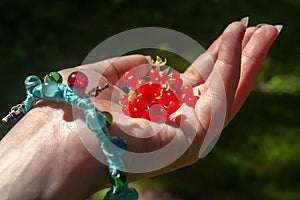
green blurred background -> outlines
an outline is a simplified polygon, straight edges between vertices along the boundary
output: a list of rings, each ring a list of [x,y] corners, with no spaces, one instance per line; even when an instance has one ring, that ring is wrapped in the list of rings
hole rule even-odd
[[[300,42],[298,38],[300,34],[299,14],[300,6],[300,0],[286,0],[270,1],[258,0],[246,1],[230,0],[226,1],[216,0],[197,1],[169,0],[162,1],[154,0],[135,1],[131,0],[97,1],[50,1],[0,0],[0,50],[1,82],[0,115],[5,115],[10,107],[23,100],[24,96],[23,81],[26,76],[33,73],[42,76],[48,72],[71,66],[79,65],[92,48],[107,38],[122,31],[138,27],[151,26],[170,28],[181,32],[195,39],[206,48],[222,31],[231,21],[238,20],[246,16],[250,16],[250,25],[255,25],[259,23],[283,24],[284,28],[267,57],[263,65],[263,69],[254,91],[250,96],[245,105],[229,126],[224,131],[217,145],[209,155],[192,166],[161,176],[135,183],[142,194],[150,199],[286,199],[300,199],[300,141],[299,137],[300,131],[299,119],[300,113],[299,101],[300,89]],[[12,125],[1,124],[1,138]]]

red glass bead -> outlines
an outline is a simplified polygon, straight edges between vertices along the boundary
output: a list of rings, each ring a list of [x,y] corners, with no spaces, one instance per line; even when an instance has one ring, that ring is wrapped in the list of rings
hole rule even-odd
[[[88,84],[88,77],[83,73],[79,71],[73,71],[69,76],[67,80],[68,84],[75,92],[82,93],[84,92]]]

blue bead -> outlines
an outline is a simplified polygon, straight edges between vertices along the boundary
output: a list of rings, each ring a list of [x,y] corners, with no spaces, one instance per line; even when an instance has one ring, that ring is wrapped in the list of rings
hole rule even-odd
[[[87,125],[93,132],[97,132],[102,131],[102,130],[105,126],[106,129],[106,121],[103,115],[98,111],[94,109],[90,109],[86,111],[86,121]]]
[[[29,76],[25,79],[24,84],[27,91],[31,92],[33,88],[34,89],[38,84],[39,86],[42,82],[40,78],[34,75],[30,76]]]
[[[58,91],[58,84],[56,82],[52,81],[49,81],[44,83],[42,88],[42,92],[45,97],[51,98],[55,97]]]
[[[120,138],[113,138],[112,137],[111,142],[120,148],[124,150],[126,150],[127,146],[126,141],[125,143],[124,139]]]

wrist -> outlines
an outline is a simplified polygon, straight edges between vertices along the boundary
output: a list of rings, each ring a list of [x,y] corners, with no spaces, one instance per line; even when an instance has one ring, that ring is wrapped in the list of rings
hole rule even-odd
[[[9,174],[15,176],[10,178],[1,177],[6,179],[0,181],[1,185],[0,190],[3,190],[8,183],[13,186],[8,188],[15,188],[12,195],[21,195],[24,200],[24,195],[30,199],[35,196],[59,199],[64,198],[80,199],[85,198],[91,194],[96,190],[105,186],[107,182],[107,168],[92,157],[82,144],[78,135],[78,131],[75,127],[76,125],[72,118],[72,107],[64,103],[52,101],[41,101],[37,106],[28,113],[7,135],[1,142],[1,146],[0,153],[1,157],[0,162],[5,163],[7,167],[2,165],[2,169]],[[31,189],[25,190],[29,185]]]

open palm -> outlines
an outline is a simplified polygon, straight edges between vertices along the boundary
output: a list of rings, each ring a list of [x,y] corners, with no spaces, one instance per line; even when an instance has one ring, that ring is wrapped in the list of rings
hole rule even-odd
[[[195,93],[199,91],[201,95],[194,109],[184,105],[164,123],[155,123],[144,119],[127,117],[122,111],[118,100],[122,92],[117,85],[124,73],[132,68],[148,64],[148,60],[143,55],[136,55],[120,57],[77,67],[81,70],[97,74],[99,85],[109,82],[110,87],[101,93],[94,101],[98,109],[112,112],[115,121],[109,130],[112,135],[123,137],[127,142],[129,154],[124,156],[125,163],[129,172],[140,173],[131,176],[132,179],[159,174],[191,164],[209,152],[220,132],[232,119],[242,106],[256,81],[262,63],[271,45],[279,33],[274,26],[266,25],[259,28],[255,27],[246,28],[241,22],[234,22],[227,27],[221,35],[182,75],[185,83],[193,86]],[[75,69],[66,69],[61,72],[65,76]]]

